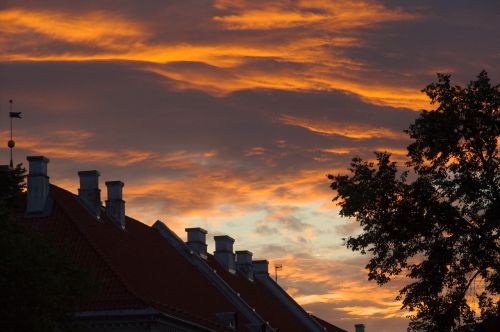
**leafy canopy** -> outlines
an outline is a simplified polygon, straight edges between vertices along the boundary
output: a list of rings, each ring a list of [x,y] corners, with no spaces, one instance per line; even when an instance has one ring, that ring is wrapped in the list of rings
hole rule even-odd
[[[14,170],[7,167],[0,168],[0,320],[2,324],[2,331],[20,331],[53,332],[57,329],[63,331],[78,330],[78,326],[72,316],[72,312],[76,310],[79,300],[89,295],[94,286],[86,273],[73,265],[69,258],[59,253],[43,238],[15,219],[21,194],[25,187],[25,169],[19,164]]]
[[[346,239],[346,245],[353,250],[370,254],[368,278],[382,285],[396,275],[405,275],[411,282],[401,289],[398,298],[412,314],[409,330],[444,331],[470,331],[500,315],[500,158],[499,154],[500,132],[500,96],[499,85],[492,85],[485,71],[463,88],[450,83],[450,75],[438,74],[438,81],[427,86],[423,91],[428,95],[436,109],[422,112],[417,120],[406,131],[413,141],[408,147],[407,171],[401,171],[388,153],[376,153],[376,162],[367,162],[355,157],[349,167],[350,175],[329,175],[331,186],[337,193],[333,200],[339,203],[342,216],[356,219],[364,232]]]

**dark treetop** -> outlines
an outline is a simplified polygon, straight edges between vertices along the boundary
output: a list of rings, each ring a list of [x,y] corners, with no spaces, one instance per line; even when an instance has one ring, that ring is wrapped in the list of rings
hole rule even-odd
[[[483,71],[464,88],[450,84],[450,75],[438,74],[438,82],[429,85],[423,90],[437,107],[432,111],[423,111],[407,131],[413,142],[408,147],[407,171],[401,171],[387,153],[376,153],[377,162],[366,162],[357,157],[352,160],[349,175],[328,176],[337,195],[334,199],[341,205],[341,216],[355,218],[364,230],[361,235],[347,238],[346,245],[353,250],[371,254],[367,267],[369,279],[382,285],[400,273],[409,278],[409,283],[401,289],[398,298],[411,313],[410,330],[442,331],[470,331],[499,318],[500,266],[500,158],[499,154],[500,132],[500,87],[491,84],[486,72]]]
[[[65,256],[58,253],[51,244],[34,232],[28,227],[16,221],[15,214],[22,207],[18,204],[25,186],[25,170],[21,164],[14,168],[3,167],[0,171],[0,318],[2,324],[2,331],[18,331],[53,332],[57,328],[62,331],[77,331],[78,327],[72,317],[72,313],[81,297],[85,296],[94,290],[94,285],[85,272],[75,267]]]

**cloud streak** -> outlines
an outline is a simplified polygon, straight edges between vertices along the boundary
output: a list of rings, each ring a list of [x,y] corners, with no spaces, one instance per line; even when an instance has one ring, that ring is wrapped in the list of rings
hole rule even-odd
[[[273,5],[258,9],[248,8],[250,3],[240,3],[236,7],[221,3],[214,5],[222,13],[232,10],[238,14],[201,17],[202,21],[221,23],[208,26],[215,40],[196,41],[190,36],[182,42],[158,35],[157,30],[171,27],[155,27],[143,19],[135,17],[131,20],[130,13],[117,14],[106,10],[94,10],[76,14],[53,9],[8,8],[0,11],[0,26],[6,36],[0,40],[0,47],[3,51],[0,60],[7,61],[99,61],[108,60],[134,61],[150,63],[143,68],[179,81],[178,87],[194,87],[215,94],[225,94],[246,88],[273,88],[293,90],[324,90],[339,89],[355,93],[376,104],[419,108],[426,104],[425,98],[411,91],[400,90],[396,99],[389,96],[397,87],[365,86],[366,82],[355,84],[349,77],[363,73],[365,64],[345,56],[342,48],[359,47],[363,42],[358,36],[334,31],[345,31],[383,22],[413,20],[418,16],[396,9],[389,9],[380,4],[364,2],[354,4],[346,1],[337,3],[333,6],[325,2],[317,1],[308,4],[297,2],[290,8],[290,4],[280,3]],[[262,71],[251,65],[253,59],[272,60],[277,64],[288,63],[298,66],[306,66],[310,74],[306,76],[301,69],[283,71],[277,65],[273,71]],[[244,31],[264,28],[270,30],[277,37],[269,41],[256,42],[255,38],[249,38]],[[190,71],[183,70],[174,63],[186,61],[209,65],[215,69],[208,73],[197,69]],[[284,33],[303,21],[316,23],[302,28],[294,39],[280,38]],[[228,24],[245,36],[230,35],[225,31]],[[217,73],[226,72],[224,81],[219,79]],[[317,31],[331,31],[328,35]],[[174,64],[166,67],[157,65]]]
[[[496,13],[500,8],[493,2],[484,7],[466,4],[376,1],[265,1],[227,0],[207,1],[187,0],[135,2],[70,2],[58,0],[27,2],[5,0],[0,7],[0,111],[7,112],[8,99],[14,99],[15,110],[23,112],[23,120],[15,123],[15,161],[23,161],[26,155],[43,154],[51,158],[49,170],[52,182],[76,192],[78,185],[77,170],[99,169],[103,180],[124,180],[128,214],[150,224],[160,218],[181,235],[185,226],[202,226],[210,232],[209,246],[213,248],[212,234],[228,234],[236,238],[236,248],[252,250],[256,258],[267,258],[285,264],[279,282],[310,311],[350,331],[354,323],[365,323],[371,331],[403,331],[408,323],[394,298],[403,281],[398,279],[382,289],[366,281],[365,260],[342,246],[342,237],[361,231],[355,222],[340,219],[326,175],[345,172],[353,155],[372,160],[374,150],[391,152],[399,164],[405,160],[408,137],[402,132],[415,118],[419,109],[431,107],[420,89],[433,80],[436,71],[451,71],[461,84],[485,67],[494,79],[500,77]],[[7,122],[0,122],[0,136],[8,140]],[[1,151],[6,161],[8,150]]]

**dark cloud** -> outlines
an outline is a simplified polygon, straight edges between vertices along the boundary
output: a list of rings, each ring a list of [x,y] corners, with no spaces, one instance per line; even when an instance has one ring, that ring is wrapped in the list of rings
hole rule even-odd
[[[389,128],[400,132],[415,116],[414,112],[370,105],[349,94],[337,92],[290,92],[275,90],[247,90],[220,97],[214,97],[197,90],[177,90],[175,81],[153,73],[141,71],[141,63],[118,63],[104,62],[82,63],[3,63],[1,69],[4,77],[2,90],[4,99],[11,97],[16,100],[17,109],[25,112],[24,130],[42,135],[61,129],[83,130],[96,133],[86,142],[100,148],[128,148],[164,153],[183,149],[202,152],[214,150],[219,152],[219,157],[229,160],[240,159],[252,167],[263,164],[278,169],[294,166],[299,169],[316,164],[313,158],[318,155],[317,149],[339,146],[353,146],[358,141],[339,136],[326,136],[280,122],[279,117],[284,114],[306,118],[345,123],[358,123],[369,126]],[[257,156],[249,155],[248,151],[255,147],[266,148],[265,152]],[[245,165],[236,163],[237,168]],[[280,145],[276,142],[287,142]]]

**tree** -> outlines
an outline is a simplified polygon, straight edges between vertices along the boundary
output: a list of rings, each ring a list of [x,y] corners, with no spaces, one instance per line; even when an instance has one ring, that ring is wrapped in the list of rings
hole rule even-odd
[[[402,306],[411,312],[409,330],[418,331],[473,331],[482,323],[497,321],[500,314],[500,157],[500,94],[499,85],[492,85],[485,70],[464,88],[450,84],[450,75],[438,74],[438,81],[422,89],[437,107],[432,111],[423,111],[406,132],[413,141],[407,148],[409,160],[404,171],[390,160],[390,153],[376,152],[376,163],[353,158],[348,175],[328,175],[332,187],[337,193],[333,200],[339,202],[341,216],[356,219],[362,228],[362,234],[345,239],[346,247],[371,256],[367,265],[369,279],[383,285],[399,274],[408,277],[409,283],[401,289],[397,299],[402,300]]]
[[[69,258],[57,252],[46,240],[15,220],[15,215],[20,196],[25,187],[25,169],[19,164],[15,169],[4,168],[0,170],[0,320],[2,324],[2,331],[26,331],[53,332],[57,328],[63,331],[76,330],[78,327],[71,314],[75,310],[79,300],[91,290],[92,285],[86,273],[74,266]]]
[[[11,169],[7,166],[0,166],[0,167],[4,167],[0,171],[0,207],[4,213],[5,212],[10,211],[16,207],[19,200],[19,197],[25,188],[25,182],[24,182],[26,170],[22,166],[22,164],[18,164],[14,169]]]

